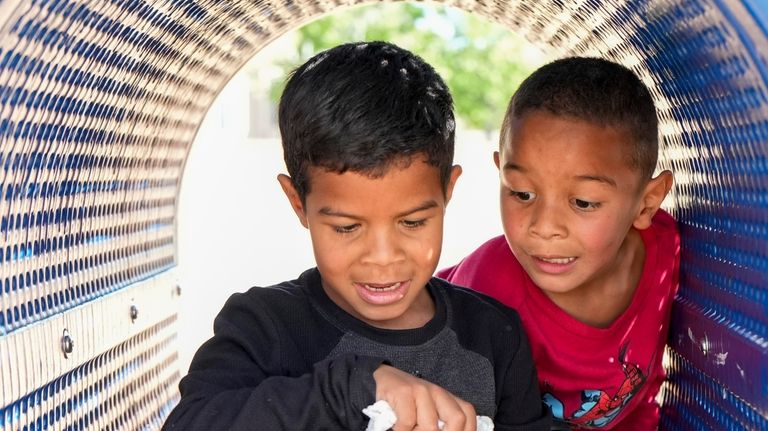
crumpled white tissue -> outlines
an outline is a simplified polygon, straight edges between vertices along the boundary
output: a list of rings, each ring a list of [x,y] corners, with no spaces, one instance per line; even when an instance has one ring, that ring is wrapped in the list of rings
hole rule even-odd
[[[386,431],[392,428],[396,422],[397,418],[393,410],[386,400],[380,400],[362,410],[363,413],[370,418],[366,431]],[[494,431],[494,426],[492,419],[486,416],[477,416],[477,431]],[[444,427],[444,422],[438,419],[438,428],[442,430]]]

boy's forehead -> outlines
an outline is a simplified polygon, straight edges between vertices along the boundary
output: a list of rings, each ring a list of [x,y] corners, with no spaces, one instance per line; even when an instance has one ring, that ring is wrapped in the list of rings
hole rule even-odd
[[[521,157],[527,157],[535,154],[544,162],[563,163],[564,158],[570,154],[569,162],[578,163],[581,167],[606,165],[607,161],[614,161],[609,165],[624,166],[634,171],[639,171],[633,160],[635,143],[632,135],[626,127],[616,127],[570,116],[564,116],[544,112],[533,115],[525,115],[512,121],[500,146],[501,156],[505,164],[519,166],[515,161]],[[576,166],[560,166],[564,169]]]
[[[330,217],[343,217],[364,220],[389,220],[444,205],[445,199],[438,169],[422,160],[414,160],[406,167],[392,166],[381,175],[373,176],[357,172],[349,171],[341,173],[318,167],[313,168],[306,198],[306,211],[313,216]]]
[[[501,143],[501,147],[509,151],[524,144],[537,143],[541,149],[547,149],[546,142],[555,140],[569,142],[587,141],[597,148],[608,146],[630,152],[634,149],[636,143],[629,126],[622,124],[609,124],[573,116],[555,114],[544,111],[534,111],[519,117],[515,117],[506,131]]]

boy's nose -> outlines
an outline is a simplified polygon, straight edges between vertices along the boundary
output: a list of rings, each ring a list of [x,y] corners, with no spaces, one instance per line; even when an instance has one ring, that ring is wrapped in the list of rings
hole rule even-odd
[[[404,253],[400,243],[397,239],[396,233],[385,230],[375,232],[371,232],[367,244],[367,249],[363,255],[363,262],[380,266],[390,265],[403,259]]]
[[[530,221],[529,228],[529,232],[533,235],[546,239],[559,238],[563,238],[567,236],[567,229],[564,222],[565,221],[559,210],[553,205],[538,204],[534,209]]]

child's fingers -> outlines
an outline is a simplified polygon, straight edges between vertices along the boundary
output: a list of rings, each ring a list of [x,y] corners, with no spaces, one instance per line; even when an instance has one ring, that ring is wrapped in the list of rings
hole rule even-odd
[[[416,425],[417,421],[417,407],[415,401],[415,399],[407,396],[401,396],[389,401],[397,419],[391,430],[394,431],[412,431]]]
[[[417,406],[416,401],[417,397],[416,393],[417,387],[424,387],[424,382],[407,373],[387,365],[383,365],[374,372],[374,378],[376,382],[376,397],[387,401],[394,412],[397,419],[393,427],[393,431],[412,431],[416,425],[417,421]]]
[[[439,417],[436,402],[432,394],[434,385],[426,382],[424,385],[414,388],[414,392],[417,418],[417,422],[414,431],[438,431],[438,421]]]
[[[397,419],[393,427],[393,431],[436,431],[440,429],[447,431],[476,431],[476,414],[473,406],[439,386],[406,373],[390,366],[383,365],[373,373],[377,386],[376,394],[377,398],[386,400],[393,410]],[[438,422],[442,422],[442,428],[438,427]]]
[[[439,387],[439,392],[434,394],[439,417],[444,423],[443,431],[475,431],[476,428],[474,408],[468,403]]]
[[[464,431],[476,431],[477,425],[477,414],[475,409],[472,404],[461,399],[457,399],[459,405],[463,411],[466,419]]]

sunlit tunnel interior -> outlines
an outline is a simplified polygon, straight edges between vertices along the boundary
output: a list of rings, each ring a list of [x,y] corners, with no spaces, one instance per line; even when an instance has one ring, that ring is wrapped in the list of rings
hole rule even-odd
[[[313,264],[307,234],[298,225],[274,178],[283,168],[270,102],[285,64],[267,63],[264,54],[291,54],[294,66],[320,47],[296,47],[297,30],[321,18],[364,15],[368,8],[347,2],[155,1],[103,2],[0,0],[0,162],[3,166],[0,198],[0,428],[11,430],[70,429],[158,429],[178,399],[177,386],[194,348],[209,336],[211,319],[231,292],[292,277]],[[768,343],[766,144],[768,140],[768,6],[759,1],[597,1],[569,2],[462,1],[433,4],[403,4],[434,19],[413,20],[432,34],[446,36],[456,29],[437,19],[440,13],[492,23],[523,41],[515,56],[524,58],[528,72],[549,59],[572,54],[607,57],[632,68],[652,91],[659,115],[662,146],[660,168],[674,171],[675,187],[663,206],[678,220],[683,241],[681,282],[666,351],[668,379],[661,392],[662,429],[768,429]],[[457,160],[466,173],[449,208],[441,267],[452,264],[499,230],[492,156],[501,111],[478,120],[466,114],[457,136]],[[452,84],[454,93],[470,93],[482,83],[481,95],[498,94],[504,103],[514,87],[494,92],[502,73],[488,69],[474,81]],[[394,41],[436,63],[449,47],[389,29],[403,39]],[[493,104],[492,99],[475,99],[457,107],[460,116]],[[317,40],[350,37],[332,26],[312,35]],[[476,41],[492,31],[490,25],[464,38]],[[378,34],[360,34],[355,38],[379,38]],[[451,69],[440,70],[450,81]]]

